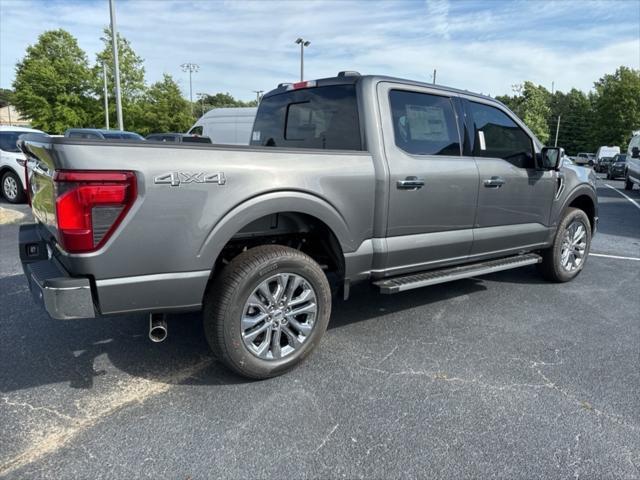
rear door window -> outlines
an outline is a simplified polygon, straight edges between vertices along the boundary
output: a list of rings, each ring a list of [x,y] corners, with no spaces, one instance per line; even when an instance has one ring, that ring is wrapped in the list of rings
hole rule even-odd
[[[251,145],[342,150],[363,150],[360,130],[355,85],[349,84],[299,89],[265,97],[261,102],[256,118],[251,138]]]
[[[452,103],[450,97],[400,90],[391,90],[390,95],[390,101],[393,119],[395,142],[397,146],[408,153],[416,155],[460,155],[460,142],[457,124]]]

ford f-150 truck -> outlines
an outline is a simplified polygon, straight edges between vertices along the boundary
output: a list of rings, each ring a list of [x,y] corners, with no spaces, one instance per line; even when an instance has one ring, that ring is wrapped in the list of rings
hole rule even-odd
[[[394,78],[343,72],[332,78],[281,85],[262,99],[248,146],[105,141],[27,136],[20,142],[27,159],[29,195],[36,223],[22,226],[19,240],[20,256],[32,291],[53,319],[71,319],[138,312],[150,315],[151,337],[162,339],[162,317],[165,313],[203,310],[204,331],[213,351],[228,367],[249,378],[264,378],[283,373],[297,364],[317,346],[328,324],[334,294],[347,298],[352,284],[368,280],[385,294],[538,263],[544,276],[559,283],[573,279],[584,267],[598,219],[594,174],[590,170],[562,162],[561,148],[544,148],[523,122],[497,100],[465,91]]]

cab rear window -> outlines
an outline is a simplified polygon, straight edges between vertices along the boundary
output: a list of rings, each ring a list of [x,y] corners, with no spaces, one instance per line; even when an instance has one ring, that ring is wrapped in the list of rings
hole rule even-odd
[[[308,88],[290,91],[263,99],[258,110],[251,138],[251,145],[280,147],[343,150],[363,150],[361,138],[355,86],[350,84]]]

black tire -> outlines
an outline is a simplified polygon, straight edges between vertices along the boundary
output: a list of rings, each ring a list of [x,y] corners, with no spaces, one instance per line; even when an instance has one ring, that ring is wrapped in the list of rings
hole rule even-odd
[[[539,267],[540,271],[547,280],[555,282],[566,282],[571,280],[577,276],[583,269],[589,254],[591,242],[591,227],[589,219],[584,211],[576,208],[568,208],[559,224],[552,247],[542,252],[543,260]],[[585,236],[586,246],[581,264],[574,271],[569,271],[562,266],[561,259],[563,244],[567,230],[571,224],[576,221],[581,222],[585,228]]]
[[[628,176],[625,176],[625,181],[624,190],[626,190],[628,191],[633,189],[633,183],[629,178]]]
[[[3,174],[0,182],[2,195],[8,202],[13,204],[24,203],[26,196],[20,179],[17,174],[11,171],[8,171]]]
[[[610,174],[611,173],[607,173],[606,178],[607,180],[611,180],[612,178]]]
[[[264,379],[282,374],[292,369],[311,353],[320,341],[327,327],[331,311],[331,290],[326,276],[318,264],[309,256],[297,250],[288,247],[276,245],[266,245],[250,249],[240,254],[229,263],[212,283],[205,293],[203,319],[206,338],[216,357],[232,370],[245,377],[253,379]],[[242,320],[245,304],[260,284],[280,273],[288,273],[302,277],[315,293],[317,310],[311,331],[298,348],[289,354],[278,359],[261,359],[245,345],[242,330]]]

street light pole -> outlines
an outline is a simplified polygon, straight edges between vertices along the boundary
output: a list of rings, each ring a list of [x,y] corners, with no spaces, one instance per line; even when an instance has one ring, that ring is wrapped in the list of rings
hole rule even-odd
[[[555,138],[554,147],[557,147],[558,138],[560,125],[561,115],[558,115],[557,125]]]
[[[255,90],[252,92],[256,93],[256,99],[259,104],[261,97],[261,96],[264,91],[262,90]]]
[[[300,45],[300,81],[304,81],[304,48],[309,46],[310,45],[310,41],[305,41],[303,38],[299,37],[295,42],[295,43]]]
[[[199,65],[192,63],[185,63],[181,65],[181,67],[184,72],[189,72],[189,88],[191,108],[191,113],[193,117],[193,108],[192,85],[192,73],[196,72],[200,69]]]
[[[124,130],[123,121],[121,97],[120,86],[120,78],[118,54],[117,35],[114,0],[109,0],[112,42],[114,68],[115,84],[116,110],[119,130]]]
[[[108,131],[109,127],[109,122],[108,91],[107,80],[106,65],[107,64],[103,63],[103,71],[104,93],[104,98],[105,120],[105,127]]]

